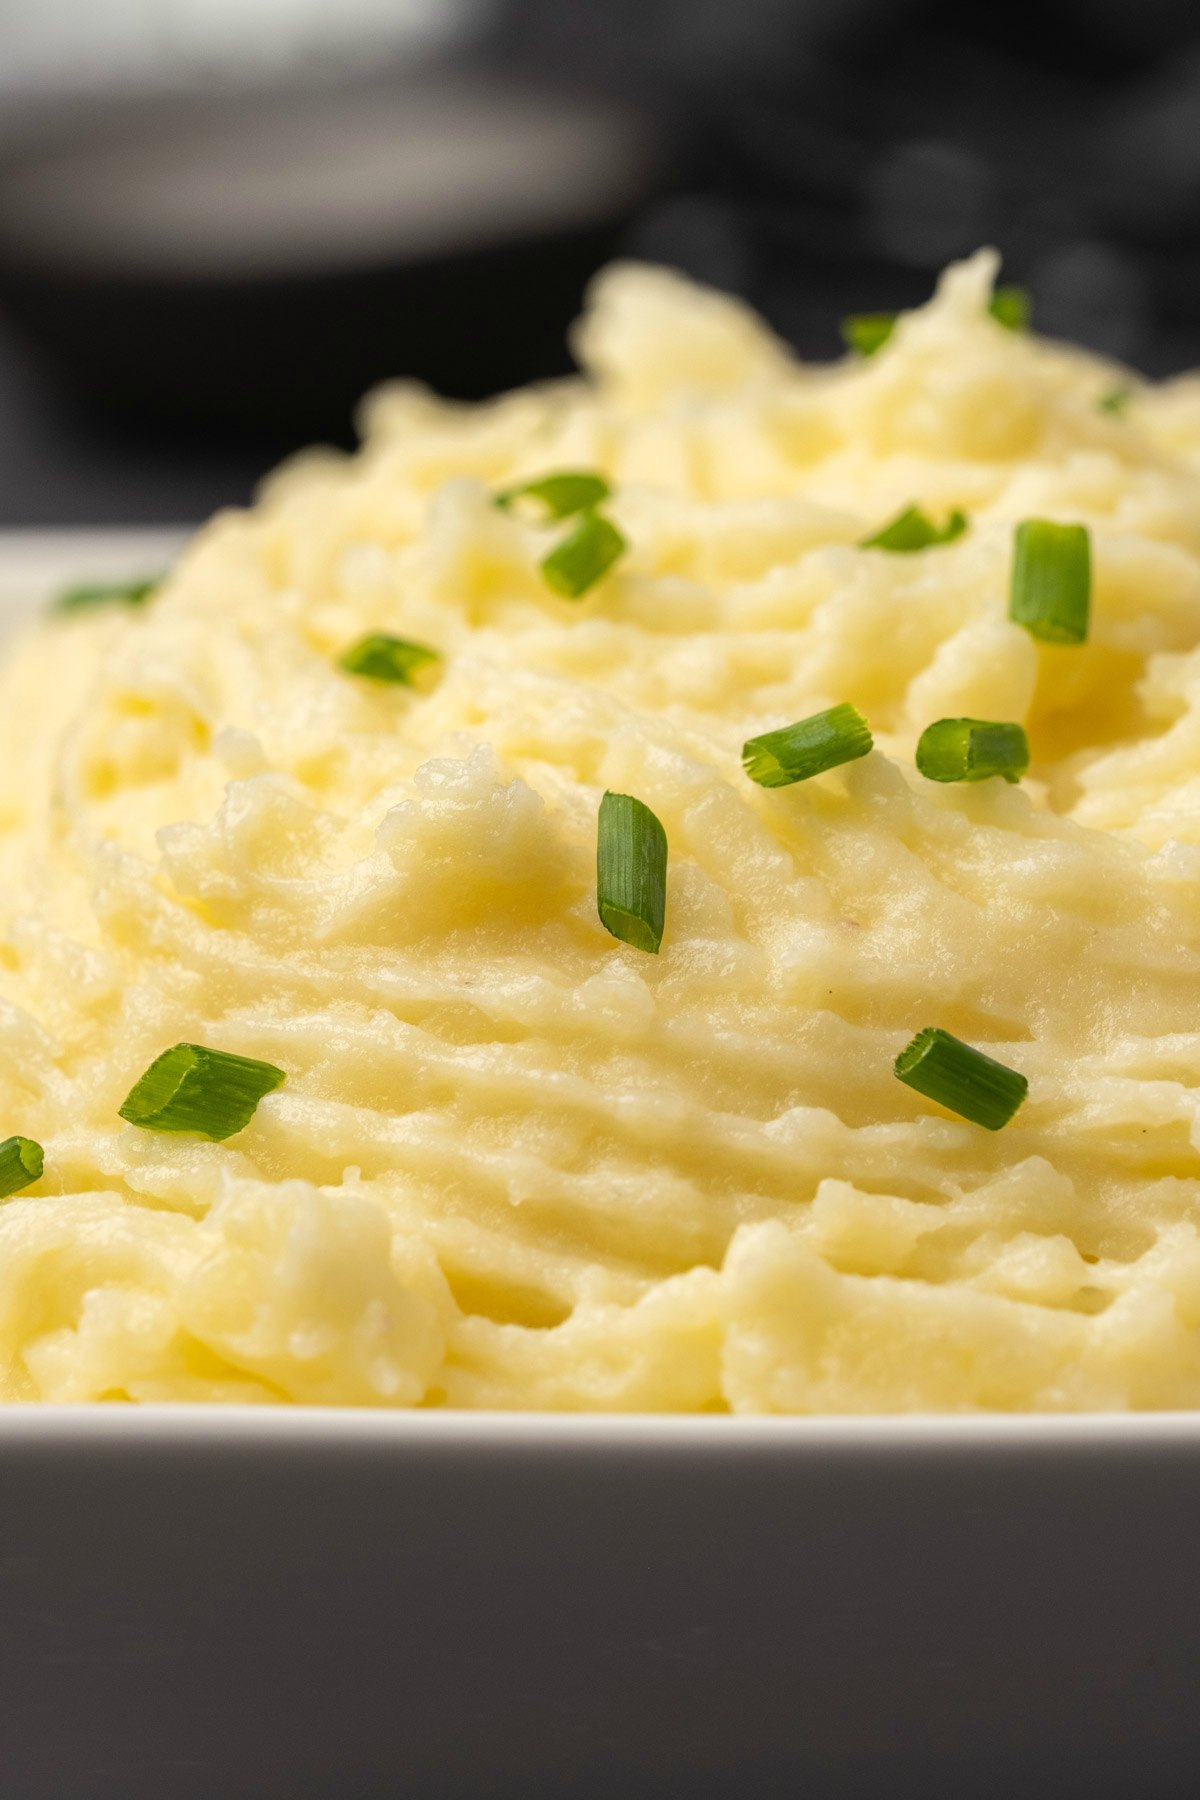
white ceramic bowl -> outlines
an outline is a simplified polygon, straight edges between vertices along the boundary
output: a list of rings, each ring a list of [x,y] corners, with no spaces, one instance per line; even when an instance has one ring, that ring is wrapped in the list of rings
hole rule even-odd
[[[1189,1416],[776,1421],[210,1409],[0,1409],[0,1800],[724,1800],[960,1799],[1155,1800],[1196,1793],[1200,1733],[1200,1419]],[[19,611],[65,578],[152,570],[174,545],[170,535],[89,534],[69,541],[40,535],[0,541],[0,605]]]

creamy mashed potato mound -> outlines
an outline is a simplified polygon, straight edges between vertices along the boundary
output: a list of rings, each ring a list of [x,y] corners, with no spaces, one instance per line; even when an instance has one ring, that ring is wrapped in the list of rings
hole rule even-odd
[[[798,1413],[1200,1406],[1200,378],[1134,388],[1123,413],[1098,405],[1123,372],[1079,352],[1000,327],[987,313],[994,257],[956,267],[875,357],[804,368],[741,305],[652,268],[620,267],[600,277],[576,339],[584,377],[466,408],[399,385],[370,398],[358,454],[311,453],[273,477],[255,507],[206,526],[150,605],[47,618],[12,646],[0,684],[0,1129],[44,1144],[45,1176],[0,1206],[0,1395],[13,1401],[115,1399]],[[117,1110],[152,1058],[181,1039],[272,1062],[288,1077],[228,1142],[136,1129]],[[595,820],[605,788],[639,796],[662,820],[670,845],[665,939],[657,957],[609,937],[595,912]],[[579,603],[552,594],[538,565],[562,531],[492,505],[497,489],[559,469],[602,470],[628,553]],[[1080,648],[1040,645],[1006,611],[1014,523],[1030,515],[1087,524],[1094,548],[1092,632]],[[896,1081],[892,1059],[924,1025],[940,1025],[1028,1075],[1029,1099],[1006,1130],[980,1130]],[[877,747],[862,761],[772,792],[741,772],[743,740],[846,700],[870,719]],[[1034,760],[1022,784],[938,785],[915,772],[916,737],[932,719],[966,714],[1025,723]],[[338,654],[373,630],[436,646],[444,661],[414,689],[345,674]],[[910,555],[859,545],[909,502],[971,520],[957,541]]]

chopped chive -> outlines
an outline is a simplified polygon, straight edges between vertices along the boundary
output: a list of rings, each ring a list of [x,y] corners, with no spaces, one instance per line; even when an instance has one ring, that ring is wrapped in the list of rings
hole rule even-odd
[[[431,648],[383,633],[365,635],[338,658],[338,667],[347,672],[382,682],[411,685],[413,676],[421,669],[440,660],[439,653]]]
[[[1032,299],[1028,290],[1022,286],[1014,284],[1003,284],[995,289],[989,302],[988,311],[996,322],[1012,331],[1022,331],[1028,329],[1032,318]]]
[[[894,1061],[894,1074],[905,1084],[970,1121],[994,1131],[1009,1123],[1029,1092],[1026,1077],[939,1028],[929,1027],[920,1031]]]
[[[937,527],[917,505],[911,505],[903,510],[876,532],[860,540],[860,546],[880,549],[892,552],[914,552],[953,541],[966,531],[968,522],[965,514],[957,509],[951,511],[944,526]]]
[[[578,599],[602,578],[627,548],[626,539],[607,518],[596,512],[586,512],[573,531],[540,563],[543,576],[549,588],[564,598]]]
[[[140,1077],[119,1109],[120,1116],[138,1127],[165,1132],[193,1132],[220,1141],[243,1129],[252,1118],[260,1100],[285,1080],[285,1072],[269,1063],[182,1042],[161,1054]]]
[[[42,1146],[35,1141],[21,1136],[13,1136],[0,1143],[0,1199],[7,1198],[38,1180],[43,1171],[44,1155]]]
[[[865,358],[873,355],[885,345],[894,330],[897,314],[892,312],[878,312],[848,316],[841,321],[840,332],[844,342],[849,350]]]
[[[568,517],[594,508],[609,496],[611,490],[607,481],[597,473],[584,471],[564,471],[510,487],[496,494],[493,504],[507,511],[516,501],[527,498],[539,503],[543,510],[543,519],[548,522]]]
[[[54,601],[54,610],[60,612],[72,612],[112,603],[122,603],[132,606],[142,605],[157,592],[165,577],[158,576],[133,580],[78,584],[61,591]]]
[[[634,796],[605,792],[599,810],[597,845],[597,901],[600,920],[613,936],[645,952],[655,954],[659,951],[664,928],[666,871],[668,850],[664,828],[653,812]]]
[[[1091,587],[1090,540],[1086,526],[1030,518],[1016,526],[1010,584],[1009,616],[1037,638],[1050,643],[1075,644],[1084,642],[1088,632]]]
[[[929,779],[941,782],[975,782],[997,775],[1014,784],[1027,769],[1030,759],[1026,733],[1019,723],[986,721],[968,718],[938,720],[923,730],[916,749],[916,767]]]
[[[770,788],[790,785],[866,755],[874,745],[869,725],[853,705],[843,703],[799,722],[748,740],[741,751],[746,774],[759,785]]]
[[[1096,402],[1099,411],[1119,417],[1124,414],[1134,396],[1133,389],[1128,386],[1118,385],[1105,392]]]

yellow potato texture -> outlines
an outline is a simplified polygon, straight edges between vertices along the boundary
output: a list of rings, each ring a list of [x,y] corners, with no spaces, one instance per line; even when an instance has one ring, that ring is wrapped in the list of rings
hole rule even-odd
[[[996,260],[986,252],[953,269],[875,356],[803,366],[741,304],[646,266],[604,272],[575,335],[582,375],[477,406],[447,405],[410,383],[381,388],[364,405],[358,453],[310,452],[273,475],[252,508],[213,519],[147,605],[46,617],[14,643],[0,677],[0,1129],[45,1145],[43,1178],[0,1204],[0,1398],[800,1414],[1200,1406],[1200,377],[1152,386],[1082,352],[1001,326],[987,313]],[[148,1063],[179,1040],[272,1062],[287,1078],[226,1142],[139,1129],[117,1111]],[[669,846],[665,937],[655,956],[610,937],[596,913],[596,828],[604,790],[636,795],[662,820]],[[1030,516],[1087,525],[1092,539],[1092,619],[1083,645],[1041,644],[1007,614],[1014,526]],[[627,551],[578,601],[551,591],[540,563],[569,529],[495,493],[559,470],[599,470]],[[896,1080],[893,1058],[927,1025],[941,1026],[1027,1076],[1029,1098],[1006,1129],[984,1131]],[[781,789],[759,788],[742,772],[743,741],[845,701],[870,720],[876,748],[860,760]],[[959,715],[1022,722],[1033,760],[1021,783],[933,784],[913,764],[924,726]],[[441,659],[410,686],[373,681],[338,666],[348,645],[382,631],[434,648]],[[970,525],[955,541],[902,555],[861,543],[913,502],[939,523],[959,507]]]

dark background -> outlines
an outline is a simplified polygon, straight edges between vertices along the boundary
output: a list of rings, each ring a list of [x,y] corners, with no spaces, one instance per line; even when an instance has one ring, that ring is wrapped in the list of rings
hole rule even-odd
[[[376,379],[406,374],[469,398],[569,367],[563,335],[591,271],[616,253],[658,259],[748,297],[804,355],[836,354],[840,315],[920,301],[943,262],[990,241],[1005,253],[1004,277],[1032,288],[1037,324],[1159,374],[1200,363],[1200,8],[1190,0],[1060,0],[980,6],[936,0],[343,0],[10,0],[0,12],[0,525],[188,521],[250,494],[256,475],[286,450],[314,439],[351,442],[353,402]]]

